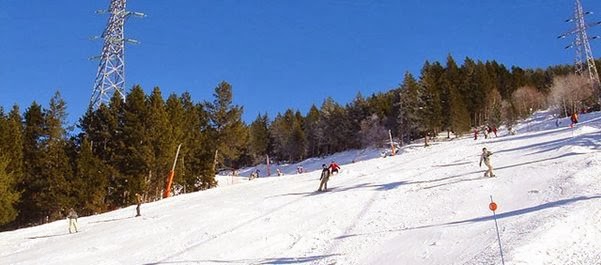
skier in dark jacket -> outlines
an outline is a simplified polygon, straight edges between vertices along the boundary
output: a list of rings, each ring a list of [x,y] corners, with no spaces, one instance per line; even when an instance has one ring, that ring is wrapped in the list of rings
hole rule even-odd
[[[136,217],[141,216],[140,212],[140,208],[143,200],[142,195],[141,195],[138,193],[135,194],[137,206],[136,209]]]
[[[323,187],[323,191],[327,191],[327,183],[329,179],[330,174],[330,170],[329,167],[326,166],[326,164],[322,164],[322,171],[320,179],[320,185],[318,191],[322,191],[322,187]]]

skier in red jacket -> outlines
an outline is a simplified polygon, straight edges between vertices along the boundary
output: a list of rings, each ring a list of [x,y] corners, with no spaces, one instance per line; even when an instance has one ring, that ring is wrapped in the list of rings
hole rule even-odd
[[[329,166],[330,172],[332,174],[338,173],[339,169],[340,171],[340,166],[334,161],[333,160]]]

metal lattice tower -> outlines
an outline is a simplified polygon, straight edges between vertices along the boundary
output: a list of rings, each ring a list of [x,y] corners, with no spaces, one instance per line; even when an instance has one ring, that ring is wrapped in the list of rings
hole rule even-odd
[[[582,76],[588,73],[588,78],[594,88],[599,88],[600,81],[598,72],[596,68],[594,59],[590,45],[589,40],[600,38],[599,36],[589,37],[586,32],[588,28],[601,24],[600,22],[591,23],[587,24],[584,17],[593,12],[584,12],[580,0],[575,0],[574,16],[571,18],[564,21],[567,22],[573,22],[577,25],[575,28],[559,36],[558,38],[565,38],[571,35],[574,35],[575,40],[569,45],[565,47],[566,49],[570,48],[574,48],[576,52],[575,63],[576,73]],[[586,60],[586,70],[585,72],[584,60]]]
[[[111,0],[110,5],[108,10],[99,10],[95,13],[102,14],[110,14],[107,26],[102,35],[94,38],[102,38],[104,42],[101,55],[91,59],[99,59],[100,61],[94,84],[90,105],[93,109],[97,109],[101,104],[107,104],[114,93],[118,93],[124,100],[125,96],[123,89],[125,82],[125,72],[124,47],[125,42],[134,44],[138,44],[138,41],[124,38],[124,25],[127,18],[131,16],[146,17],[144,13],[126,11],[126,0]]]

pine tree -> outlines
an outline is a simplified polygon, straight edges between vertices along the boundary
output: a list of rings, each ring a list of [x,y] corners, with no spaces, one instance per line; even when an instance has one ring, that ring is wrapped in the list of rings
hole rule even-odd
[[[116,185],[116,191],[120,198],[120,205],[128,205],[133,199],[134,194],[148,192],[149,183],[147,181],[151,175],[152,147],[150,135],[148,135],[147,119],[149,118],[148,109],[146,104],[144,92],[140,86],[136,85],[126,97],[125,103],[123,107],[123,115],[122,126],[123,134],[123,148],[118,148],[116,157],[118,165],[116,167],[124,177],[123,179],[118,179]]]
[[[194,104],[189,93],[184,93],[181,97],[185,120],[184,125],[184,131],[186,135],[182,150],[182,158],[184,170],[183,176],[187,190],[202,190],[211,188],[216,186],[214,158],[216,147],[215,141],[212,137],[211,127],[209,123],[209,115],[201,104]]]
[[[422,105],[422,108],[419,112],[420,119],[423,123],[425,131],[430,133],[434,136],[439,132],[442,125],[442,114],[440,98],[440,92],[443,85],[442,80],[444,72],[444,68],[437,62],[431,64],[427,61],[422,68],[420,79],[420,86],[419,86]]]
[[[304,118],[301,113],[297,110],[294,116],[294,121],[292,129],[292,135],[293,149],[294,151],[293,156],[296,161],[300,161],[304,159],[306,155],[307,143],[306,136],[303,129],[304,125]]]
[[[91,150],[94,156],[99,158],[103,164],[103,168],[109,168],[106,177],[108,178],[107,191],[105,201],[108,209],[110,209],[123,205],[125,188],[126,179],[125,175],[120,172],[123,164],[127,157],[126,144],[123,131],[124,103],[121,97],[116,92],[112,97],[109,106],[103,104],[95,111],[89,109],[79,121],[79,126],[82,132],[79,137],[80,143],[84,138],[88,140],[91,146]]]
[[[43,169],[37,177],[42,179],[46,182],[40,195],[41,206],[51,220],[62,218],[64,211],[75,204],[75,198],[69,196],[72,192],[68,180],[73,176],[73,172],[67,152],[67,132],[65,128],[67,119],[66,104],[57,91],[50,101],[49,108],[45,111],[44,118],[45,132],[41,142],[42,146],[41,164]]]
[[[368,110],[369,108],[367,100],[366,100],[359,91],[356,96],[351,103],[346,106],[346,111],[348,115],[349,119],[350,133],[350,148],[359,148],[363,145],[361,141],[360,131],[361,129],[361,124],[368,116]]]
[[[173,181],[173,185],[180,185],[184,187],[184,191],[193,191],[192,186],[187,185],[185,166],[183,164],[186,160],[181,158],[186,158],[187,151],[191,148],[188,146],[183,146],[186,140],[187,136],[191,132],[187,132],[185,128],[186,126],[185,121],[186,123],[185,111],[181,100],[176,94],[171,94],[168,98],[165,104],[165,110],[167,113],[169,124],[169,128],[167,134],[171,139],[173,144],[182,144],[182,148],[180,148],[180,155],[177,162],[175,170],[175,175]],[[195,129],[200,131],[200,128]],[[168,162],[173,162],[173,159]],[[192,185],[195,182],[191,182]],[[174,153],[170,154],[173,156]]]
[[[320,147],[323,140],[320,135],[319,131],[319,127],[320,113],[318,109],[315,105],[312,105],[303,122],[303,127],[304,133],[307,139],[307,154],[309,157],[320,156]]]
[[[348,131],[350,128],[349,121],[346,115],[346,110],[343,108],[330,97],[327,97],[320,110],[319,135],[323,140],[322,144],[324,148],[324,154],[330,154],[344,150],[349,146],[347,137]]]
[[[16,179],[18,183],[23,177],[23,122],[18,105],[14,105],[7,117],[4,120],[4,125],[0,125],[0,153],[4,154],[9,161],[7,167],[7,171],[11,173]]]
[[[159,88],[155,87],[148,98],[146,103],[147,107],[147,116],[145,125],[147,129],[146,135],[149,141],[149,146],[151,151],[149,163],[150,172],[146,181],[148,184],[147,190],[149,198],[160,198],[161,194],[161,190],[165,187],[166,178],[171,170],[173,160],[178,144],[173,136],[169,134],[172,129],[161,93]]]
[[[443,87],[441,95],[441,100],[443,119],[443,128],[448,131],[453,130],[453,119],[458,122],[457,117],[453,117],[453,113],[458,111],[454,110],[452,106],[459,107],[459,103],[463,104],[463,100],[460,98],[453,97],[452,93],[457,96],[461,96],[458,90],[462,81],[461,78],[461,74],[460,70],[450,54],[447,58],[446,68],[444,75],[444,80]],[[453,105],[453,99],[456,102]],[[462,108],[465,108],[464,104]],[[468,119],[469,122],[469,116]]]
[[[399,109],[398,120],[399,125],[398,130],[400,138],[403,142],[410,142],[419,135],[422,121],[419,118],[419,114],[421,103],[421,98],[419,94],[419,85],[412,75],[408,72],[405,72],[404,79],[400,91],[399,100],[397,104]]]
[[[205,102],[205,106],[212,126],[212,137],[216,144],[215,155],[215,169],[217,164],[224,165],[224,163],[231,165],[232,161],[237,160],[242,153],[241,151],[245,146],[248,137],[245,125],[241,119],[243,108],[232,104],[232,86],[226,82],[221,82],[215,89],[213,96],[215,97],[214,102]]]
[[[273,138],[274,148],[274,152],[278,158],[280,158],[286,161],[293,162],[300,160],[304,157],[306,148],[306,141],[305,134],[302,128],[303,117],[297,110],[296,114],[292,109],[288,109],[283,115],[278,114],[270,127],[270,131]]]
[[[497,128],[501,126],[502,122],[502,112],[503,108],[502,103],[502,99],[500,94],[497,90],[493,90],[489,95],[487,100],[488,110],[488,111],[486,115],[490,126],[495,127]]]
[[[97,213],[101,213],[107,210],[106,200],[108,189],[108,177],[115,174],[114,169],[107,165],[92,153],[92,145],[85,136],[80,142],[79,149],[75,156],[76,163],[74,181],[70,181],[72,185],[77,184],[75,192],[75,196],[79,199],[76,205],[80,209],[80,214],[89,215]]]
[[[454,89],[450,91],[450,97],[451,123],[450,121],[451,130],[456,136],[460,136],[464,133],[468,132],[470,129],[470,124],[469,113],[466,108],[461,95],[458,90]]]
[[[43,156],[42,141],[45,137],[44,132],[44,117],[41,106],[34,101],[24,114],[23,154],[23,163],[24,173],[23,178],[19,184],[18,189],[23,191],[20,202],[18,206],[20,213],[18,218],[20,225],[43,222],[45,214],[45,209],[41,206],[45,203],[42,199],[42,194],[48,185],[46,179],[40,177],[43,171]]]
[[[4,156],[0,156],[0,227],[6,224],[10,223],[16,219],[18,212],[16,207],[19,199],[20,194],[16,189],[16,180],[14,176],[7,169],[9,163],[9,159]]]
[[[253,159],[253,163],[256,163],[262,160],[264,156],[268,154],[270,145],[269,124],[269,120],[267,114],[261,115],[259,114],[255,120],[251,124],[249,130],[249,148],[251,155]]]
[[[280,160],[291,162],[293,161],[290,143],[291,135],[292,134],[293,112],[290,108],[283,115],[279,113],[276,116],[269,129],[273,144],[274,150],[273,155]]]

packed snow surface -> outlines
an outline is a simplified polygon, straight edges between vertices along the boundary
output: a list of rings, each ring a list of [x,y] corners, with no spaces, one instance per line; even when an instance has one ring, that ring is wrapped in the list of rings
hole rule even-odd
[[[382,157],[377,149],[351,151],[323,158],[310,159],[302,163],[307,173],[295,174],[297,165],[271,165],[272,175],[278,167],[284,172],[283,176],[263,177],[267,170],[263,165],[260,178],[248,182],[247,176],[253,169],[242,171],[243,177],[219,176],[220,188],[182,195],[142,205],[142,217],[135,217],[135,206],[93,216],[79,218],[80,232],[69,235],[67,221],[63,220],[35,227],[0,233],[0,264],[390,264],[501,264],[501,254],[493,214],[488,207],[492,197],[498,206],[496,217],[505,264],[601,264],[601,113],[581,114],[581,122],[574,128],[569,128],[569,119],[561,119],[558,128],[555,119],[546,112],[539,112],[519,126],[516,135],[509,135],[502,129],[498,137],[474,140],[473,136],[450,140],[441,137],[427,148],[420,144],[405,146],[397,156]],[[333,161],[342,165],[342,171],[330,179],[327,192],[317,192],[321,164]],[[496,178],[483,178],[484,168],[478,165],[483,146],[492,152],[491,161],[495,169]]]

